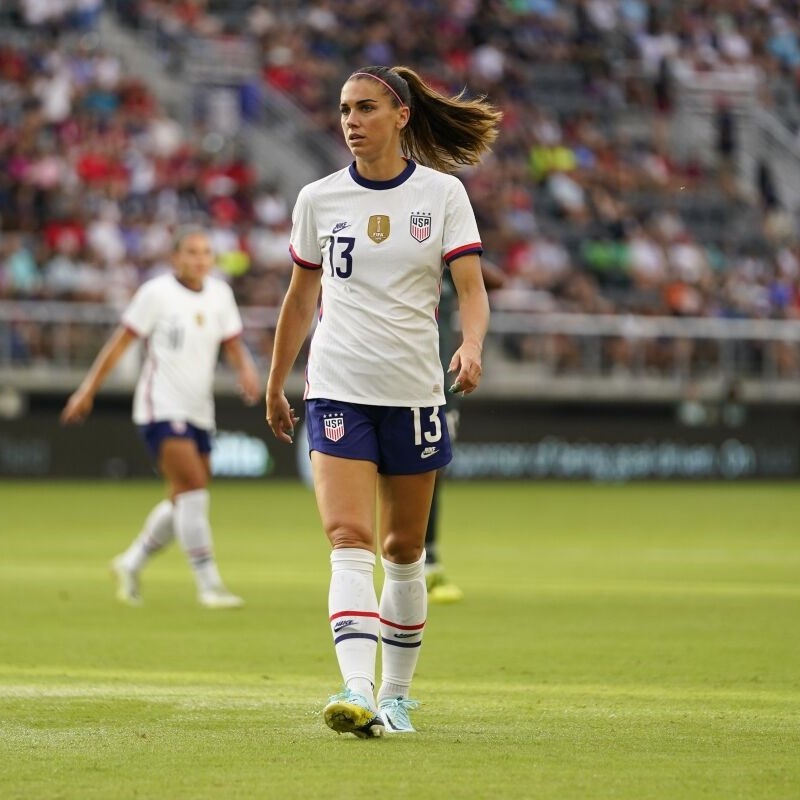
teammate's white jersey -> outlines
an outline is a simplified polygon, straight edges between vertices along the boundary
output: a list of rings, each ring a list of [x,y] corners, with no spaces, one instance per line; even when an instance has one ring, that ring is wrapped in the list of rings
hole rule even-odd
[[[312,340],[307,371],[306,398],[324,398],[370,405],[422,407],[444,404],[443,373],[438,354],[437,308],[443,266],[463,255],[482,252],[476,221],[465,189],[457,178],[411,162],[399,177],[387,182],[368,181],[358,174],[354,165],[303,187],[294,208],[291,241],[291,257],[300,267],[323,270],[321,316]]]
[[[164,421],[189,422],[203,429],[213,430],[215,426],[213,384],[220,344],[239,335],[242,330],[242,322],[231,288],[219,278],[207,277],[201,291],[193,291],[185,287],[170,273],[149,280],[139,288],[122,316],[122,324],[138,336],[146,340],[146,355],[134,394],[133,419],[136,424]]]

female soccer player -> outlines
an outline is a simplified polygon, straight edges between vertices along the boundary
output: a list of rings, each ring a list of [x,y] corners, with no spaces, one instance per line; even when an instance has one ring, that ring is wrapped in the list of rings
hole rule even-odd
[[[446,171],[477,162],[495,139],[501,114],[482,99],[449,98],[435,91],[408,67],[367,67],[351,74],[341,89],[340,112],[344,138],[356,160],[347,168],[302,188],[294,208],[290,250],[295,266],[279,318],[266,397],[267,421],[277,439],[291,443],[297,418],[284,393],[284,385],[317,310],[321,288],[322,300],[307,367],[306,418],[316,498],[323,527],[332,546],[328,615],[345,691],[332,697],[323,712],[326,724],[337,732],[351,732],[363,738],[414,731],[407,712],[417,704],[408,697],[427,614],[424,538],[436,473],[452,458],[444,411],[444,377],[438,354],[437,306],[444,265],[450,268],[458,296],[463,340],[451,358],[452,391],[470,394],[480,382],[482,344],[488,326],[489,308],[480,267],[481,240],[463,183]],[[373,582],[377,538],[385,577],[379,604]],[[382,682],[375,696],[377,641],[382,642]]]
[[[78,390],[69,399],[60,417],[65,424],[81,422],[91,413],[95,394],[133,341],[141,337],[147,341],[147,353],[134,394],[133,418],[166,481],[168,497],[151,510],[139,535],[125,551],[111,562],[118,584],[117,598],[128,605],[140,605],[139,574],[149,558],[176,537],[185,552],[194,572],[200,605],[214,609],[241,607],[243,600],[225,589],[214,557],[211,530],[208,518],[211,438],[215,426],[213,392],[213,381],[220,345],[229,363],[236,369],[243,398],[249,404],[257,402],[261,385],[251,357],[241,339],[242,323],[230,286],[209,274],[215,259],[208,236],[202,229],[188,226],[176,235],[172,261],[175,272],[157,277],[141,285],[123,314],[122,321],[98,355]]]

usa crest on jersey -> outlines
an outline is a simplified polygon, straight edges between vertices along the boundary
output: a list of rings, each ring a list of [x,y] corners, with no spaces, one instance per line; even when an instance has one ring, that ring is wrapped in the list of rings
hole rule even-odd
[[[413,238],[419,242],[423,242],[431,236],[431,214],[425,213],[412,213],[410,217],[410,232]]]
[[[329,416],[325,416],[323,421],[324,427],[324,436],[331,441],[336,442],[342,438],[345,432],[344,420],[342,413]]]

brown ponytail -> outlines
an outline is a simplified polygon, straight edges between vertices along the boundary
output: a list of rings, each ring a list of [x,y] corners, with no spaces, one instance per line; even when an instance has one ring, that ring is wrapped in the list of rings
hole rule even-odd
[[[420,163],[440,171],[449,172],[461,166],[477,164],[484,153],[488,152],[497,136],[502,113],[482,97],[464,100],[465,90],[453,97],[448,97],[433,89],[411,68],[404,66],[386,67],[376,66],[356,70],[350,77],[373,76],[390,89],[387,93],[396,105],[401,101],[411,109],[409,121],[401,133],[401,141],[404,154]]]

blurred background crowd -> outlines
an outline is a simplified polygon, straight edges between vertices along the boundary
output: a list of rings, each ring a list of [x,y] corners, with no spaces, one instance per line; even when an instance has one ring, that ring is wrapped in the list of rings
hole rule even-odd
[[[506,285],[491,297],[495,307],[533,315],[552,313],[722,319],[795,319],[800,313],[800,184],[793,188],[780,164],[800,154],[800,9],[797,0],[389,0],[280,0],[255,2],[204,0],[13,0],[0,10],[0,299],[82,301],[122,308],[141,281],[168,267],[171,229],[188,220],[208,224],[227,277],[244,307],[275,307],[291,275],[288,242],[293,190],[276,179],[242,134],[245,127],[268,128],[273,121],[265,109],[283,101],[292,111],[299,142],[312,140],[328,154],[327,172],[347,164],[339,143],[338,92],[344,76],[366,64],[409,64],[444,92],[485,94],[504,111],[503,129],[493,154],[480,166],[461,173],[475,208],[488,258],[506,274]],[[247,42],[254,68],[236,81],[232,124],[195,97],[190,115],[169,107],[157,87],[106,45],[104,19],[149,52],[164,75],[181,80],[196,42]],[[47,343],[33,326],[18,325],[10,356],[21,361],[47,357]],[[510,360],[533,360],[542,346],[542,337],[522,332],[503,338],[503,353]],[[781,128],[782,152],[770,158],[751,133],[756,112]],[[570,338],[556,336],[546,342],[554,368],[567,371],[580,356]],[[771,355],[780,374],[800,374],[796,345],[776,343]],[[629,369],[633,355],[624,336],[606,342],[611,368]],[[670,369],[677,352],[655,339],[644,356],[652,369]]]

